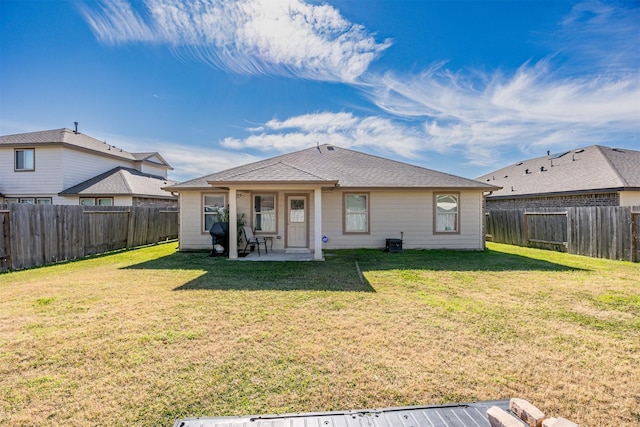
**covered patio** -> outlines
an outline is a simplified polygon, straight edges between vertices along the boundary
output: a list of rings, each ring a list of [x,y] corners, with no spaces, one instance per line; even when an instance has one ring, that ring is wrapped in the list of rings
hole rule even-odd
[[[274,241],[281,242],[280,247],[261,256],[254,255],[262,260],[291,260],[295,261],[318,260],[323,260],[322,247],[322,192],[336,187],[338,181],[332,180],[323,180],[316,177],[309,177],[296,170],[297,175],[295,180],[288,178],[287,182],[276,181],[264,182],[259,185],[252,181],[243,181],[241,177],[236,177],[235,181],[230,182],[220,181],[208,181],[209,185],[218,190],[226,191],[230,218],[236,218],[239,212],[239,199],[248,199],[244,196],[249,195],[249,204],[256,195],[268,193],[274,195],[275,200],[280,200],[279,210],[283,212],[280,217],[279,231],[276,235],[263,233],[260,235],[270,238],[270,245],[274,247]],[[229,221],[229,246],[228,251],[230,259],[245,259],[254,260],[254,256],[241,258],[239,254],[240,250],[237,243],[241,231],[235,221]],[[278,165],[280,169],[284,168],[288,173],[280,172],[286,176],[294,175],[287,166]],[[251,205],[247,204],[245,208],[252,212]],[[249,213],[251,219],[254,213]],[[266,259],[268,254],[270,259]]]

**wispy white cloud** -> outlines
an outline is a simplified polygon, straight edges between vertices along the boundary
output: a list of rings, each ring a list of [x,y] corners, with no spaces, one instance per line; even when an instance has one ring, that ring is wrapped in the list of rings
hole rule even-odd
[[[418,158],[421,145],[422,131],[417,128],[413,128],[386,118],[374,116],[358,117],[349,112],[335,113],[324,112],[293,117],[283,120],[272,119],[260,127],[246,129],[255,133],[245,138],[225,138],[221,143],[224,147],[237,150],[249,148],[261,150],[266,152],[271,151],[283,152],[310,147],[318,143],[323,144],[327,143],[347,148],[363,147],[369,150],[389,153],[406,158]]]
[[[241,74],[270,74],[294,76],[313,80],[351,82],[358,78],[381,53],[391,45],[390,41],[377,42],[374,36],[362,26],[348,21],[333,6],[308,4],[301,0],[204,0],[200,1],[182,0],[146,0],[135,8],[130,1],[121,0],[83,4],[81,11],[99,40],[106,44],[118,44],[136,42],[169,44],[180,55],[186,55],[219,68]]]
[[[583,146],[597,143],[605,145],[620,142],[621,136],[626,143],[639,142],[640,130],[640,81],[635,74],[612,79],[604,76],[555,79],[545,63],[522,66],[512,77],[496,73],[486,77],[482,83],[471,84],[458,78],[445,70],[438,70],[412,77],[387,74],[368,87],[369,96],[382,109],[393,115],[423,120],[425,133],[421,148],[445,153],[459,151],[467,157],[470,163],[480,165],[495,163],[498,148],[516,148],[525,153],[542,148],[553,150],[567,146]]]
[[[112,0],[114,1],[92,3],[93,8],[89,8],[88,5],[81,4],[80,9],[88,23],[100,41],[109,44],[114,44],[126,42],[132,40],[146,42],[150,42],[154,40],[154,34],[152,29],[146,24],[142,18],[133,8],[129,2],[122,0]]]
[[[381,110],[380,114],[361,117],[349,112],[322,112],[272,120],[246,129],[247,137],[228,137],[219,142],[224,150],[189,156],[178,146],[163,148],[169,161],[186,176],[202,175],[252,160],[236,150],[257,149],[265,153],[290,151],[309,147],[319,142],[392,154],[396,157],[413,160],[428,157],[430,152],[460,155],[469,165],[498,167],[505,161],[540,153],[596,144],[637,147],[640,143],[640,39],[638,8],[591,1],[577,4],[544,42],[553,49],[546,58],[523,63],[517,70],[471,71],[449,70],[445,60],[420,73],[411,75],[398,71],[377,75],[367,72],[369,65],[390,45],[390,41],[380,43],[363,27],[346,21],[335,8],[328,5],[311,5],[298,0],[225,0],[213,1],[146,0],[141,7],[128,2],[104,3],[85,7],[85,17],[100,40],[108,44],[139,42],[165,43],[173,47],[178,54],[186,54],[225,70],[246,74],[270,73],[322,80],[352,82]],[[214,158],[220,159],[219,164],[211,164]]]
[[[631,11],[595,2],[577,4],[568,17],[560,23],[559,32],[567,35],[564,56],[571,59],[561,60],[555,52],[545,59],[524,64],[514,71],[476,72],[453,71],[446,68],[446,63],[437,63],[417,76],[390,72],[380,76],[367,75],[362,89],[374,103],[388,114],[423,121],[424,133],[421,148],[442,153],[462,153],[472,165],[490,165],[500,161],[500,152],[515,151],[522,154],[597,144],[636,147],[640,144],[640,54],[637,47],[640,42],[639,12],[637,8]],[[593,64],[588,71],[582,66],[587,63]]]
[[[245,153],[204,147],[190,147],[187,150],[183,145],[170,143],[164,143],[154,147],[171,165],[175,169],[169,172],[169,178],[178,181],[184,181],[196,177],[206,175],[259,160],[258,158]]]
[[[334,144],[346,147],[359,147],[375,152],[392,153],[396,157],[414,160],[427,157],[429,152],[461,155],[470,166],[498,165],[509,151],[516,152],[516,157],[597,144],[632,147],[640,143],[640,80],[632,74],[620,79],[598,76],[575,78],[555,78],[546,60],[536,64],[523,66],[510,76],[501,73],[465,78],[438,67],[417,76],[397,76],[390,74],[371,80],[366,89],[372,100],[389,115],[359,117],[347,112],[306,114],[281,120],[275,119],[245,130],[251,134],[245,138],[225,138],[221,145],[233,150],[251,149],[282,152],[309,147],[317,142]],[[391,117],[403,117],[408,120],[395,120]]]
[[[624,3],[624,2],[615,3],[592,0],[575,4],[570,13],[559,23],[557,30],[549,35],[547,44],[557,53],[570,59],[571,66],[574,70],[578,68],[589,73],[598,72],[605,72],[613,74],[636,72],[640,63],[640,51],[638,47],[640,43],[640,15],[637,2]]]
[[[132,137],[127,135],[99,131],[87,130],[87,135],[100,135],[101,139],[107,140],[110,144],[131,152],[147,152],[152,151],[159,152],[162,156],[175,170],[169,171],[169,178],[178,181],[183,181],[259,160],[259,158],[243,152],[238,152],[221,149],[214,144],[196,146],[183,143],[176,143],[171,141]]]

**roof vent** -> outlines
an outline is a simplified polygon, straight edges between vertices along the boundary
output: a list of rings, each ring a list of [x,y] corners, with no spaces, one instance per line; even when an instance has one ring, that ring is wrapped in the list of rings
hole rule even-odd
[[[585,151],[584,149],[578,149],[580,150],[576,150],[575,153],[581,153]]]
[[[546,171],[545,167],[543,166],[540,167],[540,172],[542,172]]]
[[[519,162],[515,165],[518,166],[519,166],[523,164],[523,162]]]
[[[554,159],[560,158],[569,153],[569,151],[564,151],[566,152],[561,152],[553,155],[549,158]]]
[[[334,151],[334,147],[332,146],[327,146],[327,150],[330,151]]]
[[[76,122],[78,121],[74,122],[74,129],[75,127],[74,133],[77,134],[78,134],[78,122]]]
[[[530,173],[529,169],[525,169],[524,175],[525,173],[525,175]]]

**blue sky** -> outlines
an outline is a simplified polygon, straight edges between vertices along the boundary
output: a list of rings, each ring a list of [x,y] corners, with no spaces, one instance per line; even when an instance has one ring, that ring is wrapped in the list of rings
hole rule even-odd
[[[0,135],[66,127],[78,121],[79,131],[130,151],[159,151],[175,169],[169,177],[184,180],[287,152],[328,143],[471,178],[526,158],[594,144],[640,150],[640,2],[347,0],[335,1],[264,0],[26,1],[1,0],[0,5]]]

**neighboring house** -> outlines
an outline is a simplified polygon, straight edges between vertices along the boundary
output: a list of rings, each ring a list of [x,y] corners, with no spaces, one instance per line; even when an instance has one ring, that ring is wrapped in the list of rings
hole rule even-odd
[[[166,189],[180,194],[180,221],[179,238],[181,250],[211,249],[211,239],[208,230],[215,218],[215,211],[228,205],[230,218],[242,213],[256,235],[270,238],[274,250],[313,251],[315,259],[322,259],[322,248],[338,249],[351,248],[384,248],[388,238],[399,239],[402,235],[404,248],[443,248],[480,250],[484,248],[484,193],[499,190],[496,186],[330,145],[315,147],[234,168],[170,186]],[[229,225],[230,243],[229,258],[237,258],[237,224],[232,220]]]
[[[607,206],[640,206],[640,151],[612,148],[595,145],[582,148],[522,161],[479,177],[478,181],[498,186],[503,188],[487,196],[487,209],[504,209],[556,207]]]
[[[175,183],[167,179],[167,171],[173,168],[156,152],[132,153],[73,130],[61,129],[10,135],[0,136],[0,202],[11,203],[103,205],[136,206],[177,206],[177,196],[162,190],[162,187]]]

